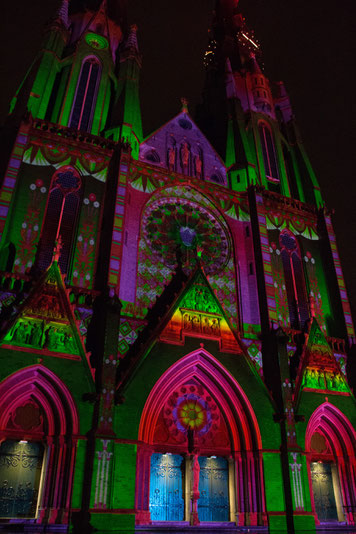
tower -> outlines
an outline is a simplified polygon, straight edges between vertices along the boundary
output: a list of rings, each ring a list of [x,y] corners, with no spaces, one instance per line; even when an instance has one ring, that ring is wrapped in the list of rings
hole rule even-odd
[[[169,526],[219,524],[293,531],[313,529],[322,522],[355,524],[356,423],[352,368],[354,331],[331,219],[301,139],[284,83],[272,84],[262,67],[262,49],[239,9],[238,0],[217,0],[204,61],[206,76],[202,102],[195,121],[184,97],[178,114],[143,139],[139,94],[140,55],[136,26],[127,24],[125,1],[108,0],[64,1],[46,28],[43,47],[14,98],[3,131],[13,142],[0,192],[1,335],[0,340],[0,521],[70,526],[79,532],[92,529],[125,530],[165,523]]]

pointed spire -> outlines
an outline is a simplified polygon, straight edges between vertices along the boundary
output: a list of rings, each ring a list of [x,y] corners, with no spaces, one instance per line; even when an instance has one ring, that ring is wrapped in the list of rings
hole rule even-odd
[[[136,24],[132,24],[130,28],[130,32],[126,42],[126,44],[125,48],[128,49],[134,50],[139,53],[137,37],[137,32],[138,28]]]
[[[181,102],[182,106],[181,111],[185,113],[189,113],[188,106],[189,102],[187,98],[185,97],[181,97]]]
[[[250,69],[252,74],[263,74],[259,65],[256,59],[256,57],[254,53],[250,53],[251,66]]]
[[[61,21],[65,27],[67,29],[68,29],[70,24],[69,21],[68,12],[69,4],[69,0],[62,0],[61,4],[57,12],[56,19]]]

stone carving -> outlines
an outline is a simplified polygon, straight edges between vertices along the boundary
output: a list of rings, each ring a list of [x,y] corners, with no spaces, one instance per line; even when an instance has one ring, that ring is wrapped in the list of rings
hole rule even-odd
[[[29,320],[19,320],[7,336],[6,339],[16,344],[31,346],[35,348],[45,348],[50,350],[69,353],[73,353],[75,350],[75,344],[71,333],[68,327],[51,323],[47,324],[43,321],[37,322],[27,319]]]
[[[190,151],[187,142],[184,142],[181,149],[181,153],[182,163],[184,170],[186,170],[188,166],[189,160]]]
[[[172,147],[170,149],[169,147],[168,153],[169,169],[170,171],[174,171],[175,167],[175,158],[176,156],[175,149],[176,148]]]
[[[196,176],[199,178],[203,177],[202,176],[202,161],[200,156],[199,154],[195,156],[195,162]]]
[[[181,307],[193,310],[198,310],[204,312],[215,313],[222,314],[218,306],[207,287],[197,286],[193,286],[189,292],[185,296],[182,302]]]
[[[213,317],[199,313],[195,313],[183,312],[183,331],[188,332],[203,334],[212,336],[216,337],[220,337],[221,333],[220,326],[220,318],[216,317]]]

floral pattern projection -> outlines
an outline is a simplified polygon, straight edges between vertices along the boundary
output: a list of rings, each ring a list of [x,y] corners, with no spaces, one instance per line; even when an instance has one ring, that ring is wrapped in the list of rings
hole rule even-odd
[[[296,216],[292,217],[288,214],[283,212],[275,212],[273,211],[267,214],[267,227],[269,231],[270,239],[270,248],[272,268],[273,280],[275,291],[275,296],[278,318],[282,327],[290,327],[290,320],[282,258],[281,255],[281,249],[277,234],[273,230],[281,231],[287,229],[297,238],[299,236],[311,241],[315,241],[319,239],[317,232],[315,221],[308,219],[303,219]],[[326,327],[321,295],[316,270],[316,261],[311,252],[307,251],[302,259],[304,264],[309,284],[309,298],[312,303],[315,317],[316,317],[321,328],[326,332]]]
[[[160,191],[157,195],[152,195],[143,213],[141,238],[139,243],[138,276],[136,304],[148,309],[161,293],[165,284],[169,283],[176,265],[176,253],[180,254],[184,270],[188,274],[195,269],[197,253],[205,272],[209,277],[209,282],[232,325],[237,329],[237,313],[235,271],[228,229],[225,222],[210,200],[192,188],[174,186]],[[233,202],[220,202],[220,206],[228,217],[246,216],[242,209],[239,213]],[[138,177],[131,183],[138,188]],[[140,189],[143,181],[139,181]]]
[[[195,444],[201,447],[214,445],[215,446],[225,447],[229,445],[229,438],[224,420],[220,413],[218,406],[211,395],[200,384],[196,384],[193,380],[190,383],[184,384],[173,392],[167,400],[159,416],[154,437],[154,441],[158,443],[166,440],[170,443],[182,444],[186,442],[189,431],[194,431],[194,436]]]
[[[55,171],[65,167],[71,167],[79,172],[84,181],[84,192],[78,225],[78,232],[72,271],[73,283],[81,287],[90,288],[92,284],[94,265],[94,254],[96,242],[97,229],[99,221],[101,200],[99,196],[100,187],[94,186],[91,191],[88,179],[94,179],[98,182],[105,182],[106,178],[109,159],[109,153],[98,149],[97,154],[90,146],[90,152],[78,147],[74,144],[69,146],[64,139],[62,144],[46,139],[34,137],[24,155],[23,164],[38,168],[41,173],[41,178],[34,179],[28,185],[28,197],[25,204],[27,208],[21,226],[19,244],[14,264],[15,272],[25,273],[27,269],[31,268],[35,259],[36,251],[41,232],[41,225],[51,184],[51,179]],[[43,171],[45,167],[50,167],[48,175],[44,177]]]

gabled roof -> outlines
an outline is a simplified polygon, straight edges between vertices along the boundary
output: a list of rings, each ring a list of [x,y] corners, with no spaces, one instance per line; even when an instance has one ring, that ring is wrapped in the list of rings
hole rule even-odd
[[[195,270],[188,279],[181,269],[179,269],[147,315],[148,323],[126,355],[119,368],[119,374],[118,388],[123,387],[129,378],[133,376],[134,370],[138,367],[155,343],[159,341],[170,344],[176,344],[184,345],[186,337],[196,337],[200,339],[211,339],[217,341],[222,352],[245,356],[251,366],[253,366],[240,340],[233,330],[220,303],[214,293],[199,263]],[[256,376],[259,376],[256,370]]]
[[[226,177],[226,168],[224,162],[205,136],[188,113],[187,109],[184,105],[182,111],[159,128],[144,139],[140,146],[140,154],[139,159],[142,161],[148,161],[161,167],[167,168],[167,150],[171,147],[177,147],[178,150],[185,142],[189,145],[191,153],[193,157],[202,156],[204,179],[210,179],[214,174],[221,177],[221,184],[227,184]],[[177,151],[176,156],[177,163],[180,155]],[[184,172],[181,170],[176,168],[176,172]]]
[[[297,375],[295,391],[296,400],[303,390],[312,391],[327,392],[333,394],[350,394],[350,390],[345,378],[329,344],[315,317],[312,321],[306,337]]]
[[[9,327],[0,340],[0,344],[3,348],[8,347],[18,350],[43,355],[49,355],[68,359],[81,360],[94,378],[94,371],[89,364],[89,353],[86,352],[74,313],[74,310],[69,300],[67,291],[57,261],[53,261],[49,268],[44,272],[38,281],[33,287],[28,296],[24,301]]]

